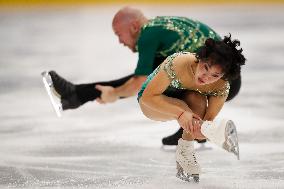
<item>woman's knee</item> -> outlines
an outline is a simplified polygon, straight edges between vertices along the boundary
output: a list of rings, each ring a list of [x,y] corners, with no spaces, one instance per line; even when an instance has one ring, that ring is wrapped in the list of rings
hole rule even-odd
[[[190,91],[191,92],[187,92],[184,96],[183,99],[185,102],[193,112],[199,114],[199,116],[203,117],[205,113],[207,106],[207,97],[196,92]]]
[[[183,98],[184,101],[190,106],[199,106],[203,108],[206,108],[207,104],[207,97],[196,92],[191,92],[191,91],[187,93],[186,93]]]
[[[140,108],[145,117],[146,117],[152,120],[157,121],[167,121],[166,117],[161,114],[160,113],[149,108],[143,104],[144,103],[139,102]]]

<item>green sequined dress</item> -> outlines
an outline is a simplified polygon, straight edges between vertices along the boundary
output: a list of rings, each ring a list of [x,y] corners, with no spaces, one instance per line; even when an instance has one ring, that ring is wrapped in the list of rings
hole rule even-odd
[[[219,96],[221,97],[225,96],[227,97],[229,93],[230,86],[229,82],[225,82],[223,86],[220,88],[216,89],[212,89],[205,91],[201,91],[197,89],[193,89],[184,87],[181,82],[178,78],[173,68],[173,60],[178,56],[182,54],[186,54],[189,52],[178,52],[180,53],[175,53],[167,58],[165,63],[163,67],[162,65],[162,70],[163,70],[167,73],[168,77],[171,81],[169,87],[168,85],[167,89],[162,93],[167,96],[171,96],[172,94],[187,91],[194,91],[200,93],[201,95],[208,96]],[[156,76],[159,71],[161,71],[161,65],[159,65],[147,78],[147,80],[143,83],[140,91],[139,91],[137,100],[139,101],[145,89],[151,80]]]

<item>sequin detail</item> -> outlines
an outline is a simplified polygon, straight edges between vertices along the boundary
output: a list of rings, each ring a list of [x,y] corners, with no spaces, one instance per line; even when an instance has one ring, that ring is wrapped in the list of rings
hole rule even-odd
[[[163,70],[167,73],[168,77],[171,81],[170,86],[174,88],[181,89],[185,89],[187,88],[183,87],[181,81],[178,79],[176,74],[173,68],[173,60],[178,56],[182,54],[188,54],[185,52],[178,52],[180,53],[175,53],[172,55],[167,57],[165,64],[163,68]]]
[[[203,95],[208,96],[223,97],[227,97],[229,93],[230,87],[230,85],[228,81],[227,80],[223,88],[215,90],[208,90],[210,91],[203,92],[198,89],[195,89],[193,90]]]
[[[147,24],[142,27],[142,30],[148,27],[159,27],[163,28],[167,30],[176,32],[179,36],[179,39],[169,47],[166,49],[161,50],[157,52],[157,55],[163,56],[165,57],[176,52],[184,51],[191,52],[195,52],[198,48],[202,46],[207,38],[212,38],[217,40],[221,39],[219,35],[214,32],[211,28],[204,24],[198,21],[189,19],[184,17],[178,17],[164,16],[162,17],[157,17],[154,19],[150,20]]]

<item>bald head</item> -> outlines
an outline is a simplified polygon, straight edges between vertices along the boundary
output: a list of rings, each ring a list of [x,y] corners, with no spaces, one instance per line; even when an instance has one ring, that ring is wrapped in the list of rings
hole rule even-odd
[[[121,9],[120,9],[115,15],[113,19],[112,26],[115,33],[118,37],[120,43],[128,47],[134,52],[136,52],[136,45],[142,26],[148,22],[148,20],[143,14],[140,10],[131,8],[129,7],[125,7]]]
[[[127,24],[132,22],[135,21],[142,24],[146,21],[147,21],[147,19],[140,10],[128,7],[124,7],[118,11],[115,15],[113,19],[112,25],[120,24],[123,23]]]

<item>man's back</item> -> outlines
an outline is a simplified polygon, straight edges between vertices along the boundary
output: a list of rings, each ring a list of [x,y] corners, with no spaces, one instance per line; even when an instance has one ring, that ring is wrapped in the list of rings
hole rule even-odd
[[[183,17],[164,16],[160,16],[153,19],[149,20],[149,22],[142,27],[137,43],[136,47],[139,54],[139,58],[137,66],[135,73],[137,75],[149,75],[161,62],[165,58],[173,53],[182,51],[195,52],[202,46],[207,38],[212,38],[217,40],[221,40],[221,37],[212,29],[206,25],[198,21],[193,20]],[[161,61],[157,63],[157,59]]]

